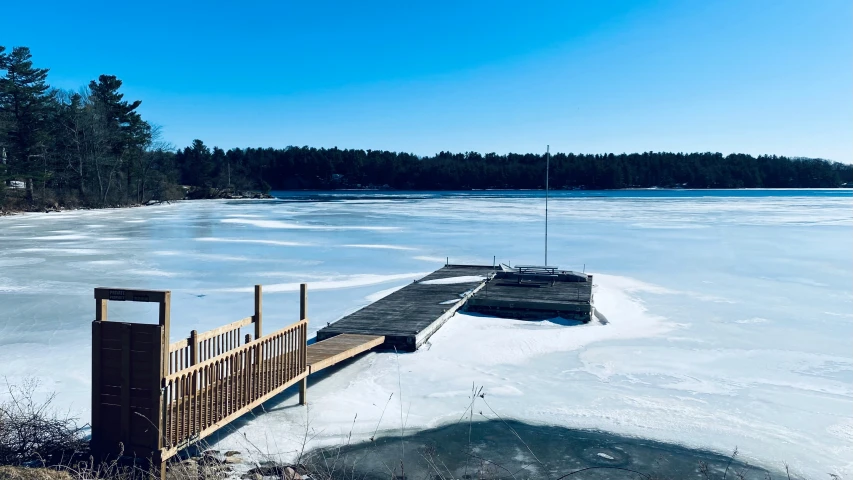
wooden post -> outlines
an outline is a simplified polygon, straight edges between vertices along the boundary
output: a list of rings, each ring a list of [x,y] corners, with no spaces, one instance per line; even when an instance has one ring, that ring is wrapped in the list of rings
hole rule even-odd
[[[154,465],[158,466],[159,478],[161,480],[167,480],[166,470],[167,472],[166,464],[166,460],[162,458],[162,453],[158,451],[154,455],[152,459],[153,466]]]
[[[96,316],[95,321],[107,321],[107,299],[96,299]]]
[[[255,295],[255,305],[254,324],[255,330],[254,334],[256,340],[262,336],[262,285],[255,285],[254,291]]]
[[[307,293],[307,284],[303,282],[300,286],[300,320],[307,319],[307,300],[308,302]]]
[[[190,334],[190,365],[196,365],[199,361],[199,346],[198,335],[196,330],[192,330]]]
[[[307,319],[307,306],[308,302],[307,291],[307,283],[300,283],[300,320]],[[307,376],[301,379],[299,385],[299,405],[306,405],[307,401]],[[306,347],[305,343],[300,337],[300,349],[305,349]]]
[[[170,303],[171,291],[165,291],[163,301],[159,303],[159,316],[158,320],[160,325],[164,326],[164,338],[161,344],[162,361],[161,380],[169,375],[169,355],[170,333]]]
[[[160,344],[160,352],[161,362],[160,369],[161,373],[158,383],[161,387],[162,395],[160,395],[159,404],[160,411],[157,416],[162,420],[159,426],[158,430],[164,428],[166,424],[167,413],[166,410],[167,406],[166,392],[163,388],[163,381],[169,374],[170,319],[171,301],[171,291],[165,291],[163,299],[159,304],[159,310],[158,321],[159,325],[163,326]],[[160,480],[166,480],[166,459],[162,458],[162,450],[164,447],[164,436],[162,431],[158,436],[158,445],[159,449],[152,460],[159,464],[159,472]],[[193,355],[197,357],[198,346],[196,342],[193,348]]]
[[[94,433],[92,442],[93,448],[98,454],[101,450],[100,439],[101,428],[100,415],[101,375],[101,359],[102,355],[101,336],[101,327],[99,323],[93,323],[92,360],[92,388],[91,429]],[[107,306],[107,299],[99,299],[96,294],[96,322],[103,322],[108,321]]]

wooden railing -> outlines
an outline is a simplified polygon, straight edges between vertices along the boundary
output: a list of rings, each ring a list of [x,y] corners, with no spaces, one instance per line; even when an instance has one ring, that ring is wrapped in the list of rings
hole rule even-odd
[[[173,374],[204,361],[229,352],[241,346],[241,328],[254,322],[254,339],[258,339],[261,335],[262,329],[262,285],[256,285],[254,291],[254,315],[200,334],[192,330],[189,337],[169,345],[167,374]],[[252,337],[247,334],[244,342],[248,344]],[[305,318],[304,314],[301,318]]]
[[[196,364],[226,353],[240,347],[244,342],[244,337],[241,333],[241,328],[254,323],[254,317],[249,317],[209,331],[198,334],[193,330],[188,338],[170,344],[169,351],[169,374],[175,373]]]
[[[163,398],[164,410],[162,432],[164,449],[171,450],[179,449],[239,416],[288,386],[307,376],[306,350],[307,332],[307,320],[303,319],[293,325],[171,374],[163,380]]]

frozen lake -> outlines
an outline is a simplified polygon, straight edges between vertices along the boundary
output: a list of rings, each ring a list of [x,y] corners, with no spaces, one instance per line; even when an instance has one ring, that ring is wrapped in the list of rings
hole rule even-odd
[[[489,406],[502,416],[540,424],[588,428],[727,452],[738,446],[742,458],[777,468],[784,462],[816,478],[831,472],[853,476],[853,199],[849,190],[760,191],[646,191],[556,193],[550,201],[549,264],[595,273],[596,305],[610,323],[579,326],[457,315],[415,354],[372,353],[310,380],[308,413],[312,445],[330,444],[349,434],[362,441],[378,431],[409,431],[456,422],[469,404],[472,385],[483,386]],[[91,321],[94,316],[93,286],[172,289],[172,340],[194,329],[202,331],[252,314],[252,284],[265,284],[264,323],[267,332],[297,320],[299,282],[309,282],[310,333],[444,264],[501,262],[542,264],[544,204],[539,192],[393,193],[350,193],[326,194],[288,193],[269,201],[196,201],[144,208],[19,215],[0,219],[0,374],[14,384],[29,376],[39,378],[42,392],[57,391],[61,406],[89,419]],[[285,457],[301,450],[307,415],[288,392],[267,405],[268,414],[245,420],[219,443],[245,450],[248,444]],[[151,305],[111,303],[111,320],[157,321]],[[483,405],[475,412],[480,419],[496,417]]]

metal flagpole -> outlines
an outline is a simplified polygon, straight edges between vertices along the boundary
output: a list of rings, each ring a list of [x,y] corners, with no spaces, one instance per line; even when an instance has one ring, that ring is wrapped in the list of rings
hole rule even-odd
[[[549,171],[550,151],[549,144],[546,147],[546,185],[545,208],[545,266],[548,266],[548,208],[549,186]]]

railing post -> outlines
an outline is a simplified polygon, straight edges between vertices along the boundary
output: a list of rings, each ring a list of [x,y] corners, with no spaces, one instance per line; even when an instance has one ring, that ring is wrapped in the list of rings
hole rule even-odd
[[[259,342],[255,348],[255,363],[254,372],[256,385],[255,386],[256,397],[251,398],[253,400],[261,395],[263,391],[263,347]],[[262,285],[255,285],[254,291],[255,295],[255,302],[254,327],[255,341],[262,337]]]
[[[199,348],[198,335],[196,330],[192,330],[190,334],[190,340],[189,338],[190,348],[190,365],[196,365],[199,361]]]
[[[255,285],[254,290],[255,309],[254,318],[254,330],[255,339],[261,338],[262,334],[262,285]]]
[[[307,373],[303,370],[306,369],[305,360],[307,348],[307,325],[303,324],[298,331],[299,341],[298,339],[299,349],[299,366],[303,373]],[[300,320],[307,320],[307,284],[303,283],[300,286]],[[299,405],[307,405],[307,374],[300,380],[299,395]]]
[[[299,320],[307,319],[307,304],[308,300],[307,295],[307,284],[303,282],[300,286],[300,316]]]

